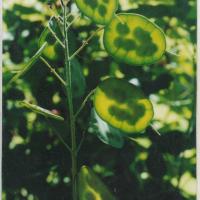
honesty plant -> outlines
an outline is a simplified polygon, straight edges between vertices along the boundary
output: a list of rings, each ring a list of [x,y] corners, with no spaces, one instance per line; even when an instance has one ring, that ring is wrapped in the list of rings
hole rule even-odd
[[[112,20],[109,25],[105,27],[104,40],[104,46],[108,53],[112,55],[115,59],[128,64],[133,65],[140,65],[151,64],[161,58],[164,53],[166,48],[166,44],[165,37],[163,33],[159,27],[150,21],[146,17],[136,14],[122,13],[115,16]]]
[[[122,148],[124,137],[130,137],[134,134],[138,134],[143,131],[149,126],[153,116],[153,107],[149,99],[143,93],[138,86],[136,86],[126,80],[114,77],[110,77],[102,81],[85,99],[76,112],[74,111],[73,100],[72,84],[77,74],[74,75],[73,71],[77,69],[76,56],[88,43],[97,32],[104,29],[103,42],[105,49],[113,59],[130,65],[130,67],[146,65],[154,63],[162,57],[166,50],[166,43],[165,36],[161,29],[147,18],[141,15],[133,13],[116,13],[118,5],[118,0],[74,0],[80,11],[95,23],[100,26],[83,44],[80,48],[76,50],[70,55],[71,50],[69,44],[69,31],[74,20],[68,20],[71,15],[70,10],[67,6],[69,1],[61,0],[62,11],[62,15],[52,16],[47,26],[41,35],[38,42],[39,48],[38,52],[34,55],[21,72],[20,72],[11,79],[10,83],[12,83],[21,76],[25,74],[35,62],[39,59],[46,64],[53,74],[61,83],[67,94],[66,106],[69,113],[69,119],[66,120],[70,127],[71,141],[71,145],[64,143],[71,153],[72,169],[72,196],[73,200],[111,200],[117,199],[108,190],[107,188],[91,170],[87,166],[82,167],[78,177],[77,156],[79,148],[77,144],[75,121],[89,98],[93,95],[94,108],[92,112],[98,122],[102,124],[97,131],[97,135],[102,141],[115,147]],[[56,115],[47,110],[23,100],[21,104],[26,107],[39,114],[58,120],[65,120],[60,116]],[[48,62],[53,61],[60,56],[64,58],[65,80]]]

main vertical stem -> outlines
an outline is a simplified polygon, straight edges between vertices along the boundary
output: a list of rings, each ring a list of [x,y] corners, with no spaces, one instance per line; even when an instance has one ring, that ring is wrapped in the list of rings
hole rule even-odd
[[[71,71],[71,64],[69,58],[68,31],[67,27],[66,14],[66,6],[65,4],[63,8],[64,28],[64,36],[65,54],[65,67],[66,85],[67,97],[68,101],[70,124],[71,143],[71,152],[72,170],[72,196],[73,200],[77,200],[77,157],[77,153],[76,136],[75,123],[75,119],[73,107],[72,90]]]

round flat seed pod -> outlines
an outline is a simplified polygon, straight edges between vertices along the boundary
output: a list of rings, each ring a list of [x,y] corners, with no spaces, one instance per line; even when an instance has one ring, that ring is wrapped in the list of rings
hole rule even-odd
[[[160,59],[163,55],[166,49],[166,41],[165,36],[162,30],[156,25],[150,21],[146,17],[136,14],[119,14],[113,18],[109,25],[105,28],[104,37],[104,45],[107,52],[113,56],[116,60],[132,65],[138,65],[151,64],[155,62]]]
[[[148,126],[150,122],[153,117],[153,108],[151,103],[136,86],[122,79],[112,78],[108,78],[99,84],[95,92],[94,97],[94,106],[97,113],[102,119],[112,126],[119,129],[124,132],[129,133],[137,133],[142,131]]]
[[[92,19],[95,23],[104,25],[109,23],[113,17],[114,14],[117,9],[118,5],[118,1],[116,0],[75,0],[76,3],[79,9],[88,17]]]

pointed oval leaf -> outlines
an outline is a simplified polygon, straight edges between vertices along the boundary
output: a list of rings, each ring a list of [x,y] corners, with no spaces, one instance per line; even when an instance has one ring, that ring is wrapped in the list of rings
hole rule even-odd
[[[75,0],[76,3],[80,10],[88,17],[92,19],[95,23],[104,25],[109,23],[113,17],[116,10],[117,10],[118,4],[118,0]]]
[[[104,183],[95,175],[93,171],[86,166],[82,166],[82,167],[79,174],[79,180],[78,184],[79,188],[79,199],[82,200],[116,200],[115,198],[110,192]]]
[[[99,84],[95,92],[94,97],[94,106],[97,113],[102,119],[112,126],[119,129],[124,132],[129,133],[135,133],[143,131],[149,124],[153,116],[153,108],[151,103],[143,94],[137,87],[123,79],[112,78],[108,78]]]
[[[52,118],[57,120],[64,121],[64,118],[58,115],[53,114],[52,112],[39,106],[32,104],[26,101],[21,101],[20,103],[22,106],[27,108],[38,114],[40,114],[48,118]]]
[[[113,56],[116,60],[132,65],[138,65],[151,64],[155,62],[160,59],[163,55],[166,49],[166,41],[165,36],[163,32],[160,28],[145,17],[141,15],[135,14],[126,14],[122,13],[113,18],[109,25],[105,28],[104,37],[104,45],[107,52]]]
[[[90,124],[89,131],[90,132],[97,135],[98,138],[104,143],[112,146],[113,147],[118,148],[122,148],[124,144],[124,137],[120,130],[111,126],[100,118],[94,109],[92,111],[92,119]]]

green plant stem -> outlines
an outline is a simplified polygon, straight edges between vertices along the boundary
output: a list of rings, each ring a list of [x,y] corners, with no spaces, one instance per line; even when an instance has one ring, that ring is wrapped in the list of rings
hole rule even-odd
[[[181,56],[173,52],[167,50],[166,53],[173,56],[179,57]]]
[[[41,56],[40,57],[41,61],[46,65],[55,76],[65,87],[66,85],[66,83],[60,76],[52,66],[51,68],[51,66],[46,60],[46,59]]]
[[[74,16],[76,17],[69,23],[67,28],[69,29],[75,21],[78,21],[76,20],[80,18],[80,15],[76,15],[78,16]]]
[[[80,53],[80,52],[89,42],[98,32],[104,29],[104,27],[99,27],[96,31],[91,34],[83,43],[80,47],[80,48],[75,51],[69,58],[71,60],[77,55]]]
[[[158,135],[161,136],[161,134],[151,123],[150,125],[151,129]]]
[[[87,96],[85,98],[82,103],[80,107],[75,114],[75,119],[77,117],[84,107],[87,102],[91,96],[95,91],[95,89],[91,90]]]
[[[60,141],[69,151],[70,152],[71,152],[71,148],[69,146],[64,140],[61,135],[60,135],[56,129],[48,119],[46,118],[48,124],[51,129],[52,127],[52,130],[57,136]]]
[[[79,152],[83,143],[85,138],[85,134],[86,130],[84,130],[82,137],[77,149],[77,154]]]
[[[64,52],[65,56],[65,65],[66,83],[66,87],[68,103],[69,115],[69,119],[71,139],[71,151],[72,171],[72,198],[73,200],[77,200],[78,195],[77,194],[77,148],[76,139],[75,120],[73,106],[72,91],[71,72],[71,64],[69,58],[69,54],[68,37],[68,33],[66,17],[66,5],[64,5],[63,8],[64,29],[64,42],[65,48]]]
[[[52,30],[50,26],[48,26],[49,31],[50,31],[53,36],[64,49],[65,47],[65,46],[62,42],[61,40],[60,42],[60,40],[57,36],[55,32]]]

